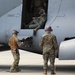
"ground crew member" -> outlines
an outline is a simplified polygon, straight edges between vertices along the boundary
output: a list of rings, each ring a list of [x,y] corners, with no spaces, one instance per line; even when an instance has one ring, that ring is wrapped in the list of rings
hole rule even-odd
[[[46,34],[43,35],[40,42],[40,46],[43,51],[43,55],[44,65],[43,70],[44,68],[44,74],[46,75],[47,73],[48,59],[50,60],[50,64],[51,74],[55,74],[55,66],[54,68],[55,57],[56,51],[54,51],[58,49],[57,39],[56,41],[56,36],[51,33],[52,29],[50,26],[47,26],[45,30]]]
[[[9,47],[10,45],[12,56],[13,54],[14,61],[10,69],[10,72],[16,72],[20,71],[19,67],[18,66],[20,58],[20,56],[18,48],[19,47],[18,44],[18,38],[17,40],[18,31],[14,31],[12,36],[9,40]]]

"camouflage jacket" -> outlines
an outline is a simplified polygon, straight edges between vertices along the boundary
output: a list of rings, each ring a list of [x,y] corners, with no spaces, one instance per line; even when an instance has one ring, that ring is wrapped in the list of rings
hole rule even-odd
[[[40,42],[40,47],[42,48],[43,52],[43,53],[48,52],[52,49],[57,50],[58,48],[58,46],[56,36],[50,33],[47,33],[43,35]]]

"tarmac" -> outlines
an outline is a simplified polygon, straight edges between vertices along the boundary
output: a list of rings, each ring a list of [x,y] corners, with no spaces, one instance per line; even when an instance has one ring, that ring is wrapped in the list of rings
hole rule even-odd
[[[11,65],[13,62],[13,58],[11,52],[9,51],[11,50],[7,51],[0,52],[0,75],[44,75],[43,72],[43,62],[42,55],[37,54],[25,51],[21,50],[20,51],[20,61],[19,66],[21,70],[21,72],[14,73],[10,73],[9,70],[11,66]],[[75,60],[60,60],[56,58],[55,62],[56,68],[56,75],[75,75]],[[48,67],[48,74],[46,75],[51,75],[50,72],[50,67]],[[49,65],[50,65],[49,61],[48,64]]]

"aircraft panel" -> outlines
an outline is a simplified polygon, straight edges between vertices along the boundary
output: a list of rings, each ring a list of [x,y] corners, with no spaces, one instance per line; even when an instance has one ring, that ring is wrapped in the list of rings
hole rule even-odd
[[[15,30],[20,30],[21,26],[21,12],[22,10],[21,9],[22,5],[21,5],[17,7],[4,15],[0,17],[0,34],[1,34],[0,38],[0,42],[2,42],[7,43],[9,38],[12,34],[12,31]]]
[[[62,41],[67,37],[74,37],[75,35],[74,30],[75,30],[74,26],[75,28],[75,20],[74,22],[75,18],[75,0],[49,0],[48,9],[48,19],[46,25],[51,25],[53,29],[53,30],[52,34],[53,32],[57,37],[59,45],[61,41]],[[70,31],[71,29],[71,33]]]
[[[15,8],[21,4],[21,0],[0,0],[0,17],[11,10]]]

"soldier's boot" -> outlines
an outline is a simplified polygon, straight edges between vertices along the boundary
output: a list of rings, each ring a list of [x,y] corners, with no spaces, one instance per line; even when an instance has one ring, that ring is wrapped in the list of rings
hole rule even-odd
[[[18,68],[16,69],[18,73],[19,72],[22,70]]]
[[[44,69],[44,75],[47,75],[47,69]]]
[[[55,70],[51,70],[51,74],[56,74]]]
[[[15,69],[11,69],[10,72],[13,73],[13,72],[17,72],[17,70]]]

